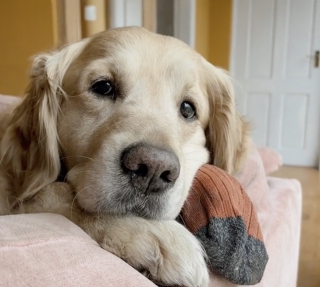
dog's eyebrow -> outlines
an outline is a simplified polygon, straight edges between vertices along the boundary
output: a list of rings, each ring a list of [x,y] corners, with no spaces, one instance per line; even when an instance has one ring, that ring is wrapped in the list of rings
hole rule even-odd
[[[187,93],[194,88],[194,85],[189,82],[187,83],[183,86],[183,90],[186,94]]]
[[[181,97],[184,97],[189,96],[191,99],[193,94],[194,94],[194,90],[196,89],[196,86],[198,82],[195,77],[195,80],[193,81],[188,80],[183,86],[181,90]]]

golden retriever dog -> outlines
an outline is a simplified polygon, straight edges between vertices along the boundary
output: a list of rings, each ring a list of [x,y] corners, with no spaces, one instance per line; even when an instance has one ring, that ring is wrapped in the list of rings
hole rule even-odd
[[[227,74],[222,70],[213,66],[188,46],[175,38],[154,34],[142,28],[132,27],[106,31],[51,53],[40,54],[34,59],[30,84],[23,99],[11,113],[3,114],[0,120],[0,214],[36,212],[53,212],[64,215],[82,228],[105,249],[117,255],[153,280],[162,282],[168,285],[175,284],[186,286],[207,286],[209,279],[204,252],[199,242],[187,229],[175,221],[184,203],[196,172],[202,164],[209,162],[233,174],[238,170],[249,146],[246,125],[236,110],[231,82]],[[66,170],[66,183],[56,183],[63,164]]]

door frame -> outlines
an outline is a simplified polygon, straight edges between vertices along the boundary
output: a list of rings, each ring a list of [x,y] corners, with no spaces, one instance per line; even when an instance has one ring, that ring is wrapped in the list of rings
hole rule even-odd
[[[142,26],[152,32],[156,32],[157,19],[156,10],[156,0],[128,0],[130,1],[135,1],[138,8],[141,12],[141,18],[137,19],[137,26]],[[109,27],[112,28],[121,27],[125,25],[125,20],[126,14],[125,7],[125,3],[127,0],[108,0],[109,10]]]
[[[81,23],[81,0],[51,0],[53,14],[54,40],[56,48],[58,48],[64,45],[76,42],[81,40],[82,36]]]
[[[195,42],[196,20],[196,0],[174,0],[174,37],[179,39],[186,43],[193,48],[195,47]]]
[[[54,29],[56,47],[60,47],[64,45],[79,41],[82,37],[81,20],[81,0],[51,0],[53,9]],[[183,41],[193,48],[195,47],[196,15],[196,0],[174,0],[174,37],[175,37]],[[134,0],[141,8],[141,18],[138,24],[154,32],[156,31],[156,0]],[[124,2],[128,0],[109,0],[109,27],[112,28],[122,26],[125,24],[124,13]]]
[[[143,0],[109,0],[109,21],[110,28],[113,28],[122,27],[126,25],[126,17],[128,17],[130,13],[133,13],[129,16],[133,19],[135,27],[136,26],[142,26],[143,24]],[[134,10],[126,11],[126,2],[128,1],[134,1],[137,8]],[[140,11],[140,16],[139,14]]]
[[[110,28],[120,27],[125,25],[125,13],[132,11],[124,11],[125,3],[127,1],[136,1],[136,5],[138,5],[141,12],[141,19],[137,19],[137,26],[142,26],[152,31],[156,31],[156,0],[109,0],[109,10]],[[192,47],[196,46],[195,45],[195,39],[196,17],[196,0],[173,0],[174,8],[174,37],[175,37],[183,41]],[[149,13],[152,13],[151,18]]]
[[[232,20],[231,27],[231,44],[229,58],[229,71],[232,78],[234,75],[234,62],[233,60],[236,52],[235,41],[235,37],[236,37],[235,33],[236,29],[235,25],[236,21],[235,21],[237,13],[236,14],[237,8],[237,0],[232,0],[232,15],[231,22]]]

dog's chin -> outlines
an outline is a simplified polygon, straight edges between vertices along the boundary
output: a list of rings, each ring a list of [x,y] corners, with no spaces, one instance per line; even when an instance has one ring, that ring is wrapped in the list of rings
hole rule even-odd
[[[149,202],[149,203],[143,206],[138,206],[140,205],[135,206],[130,210],[125,214],[127,214],[136,216],[148,219],[159,220],[167,219],[166,218],[166,214],[162,205],[156,202]]]
[[[96,194],[79,194],[76,198],[79,206],[83,209],[90,213],[97,214],[109,214],[123,216],[136,216],[148,219],[158,220],[173,219],[179,211],[175,210],[171,210],[172,206],[170,203],[170,197],[168,191],[162,194],[142,194],[131,188],[126,188],[118,191],[113,191],[112,194],[108,193]]]
[[[83,204],[82,200],[78,202],[80,207],[90,213],[95,214],[109,214],[121,216],[135,216],[145,218],[145,219],[160,220],[169,219],[162,205],[156,201],[149,200],[147,204],[143,203],[128,204],[121,202],[116,202],[113,204],[100,204],[94,207],[91,205]]]

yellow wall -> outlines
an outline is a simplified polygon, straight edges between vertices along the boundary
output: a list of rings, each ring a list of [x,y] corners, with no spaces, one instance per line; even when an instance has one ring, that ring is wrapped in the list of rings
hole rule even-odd
[[[209,33],[209,0],[197,0],[196,5],[196,38],[195,47],[198,52],[204,57],[208,60],[209,43],[208,39]]]
[[[28,72],[31,62],[30,57],[39,52],[53,48],[54,44],[53,17],[51,0],[0,0],[0,94],[22,95],[25,88],[28,82]]]
[[[54,19],[52,6],[55,0],[0,0],[0,94],[22,95],[28,82],[28,73],[30,66],[30,57],[39,52],[53,48],[57,40],[56,29],[56,19]],[[229,68],[230,40],[231,36],[231,0],[197,0],[196,29],[196,49],[206,58],[212,63],[227,69]]]
[[[231,39],[232,0],[197,0],[196,7],[196,50],[204,56],[209,61],[213,64],[221,67],[225,69],[229,69],[229,62]]]

